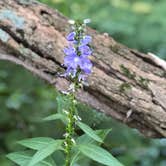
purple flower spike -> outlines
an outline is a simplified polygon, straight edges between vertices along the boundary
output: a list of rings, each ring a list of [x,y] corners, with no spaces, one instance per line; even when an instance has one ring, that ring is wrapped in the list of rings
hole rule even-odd
[[[86,57],[92,54],[92,52],[89,46],[85,45],[81,45],[80,47],[79,45],[79,51],[80,51],[82,56]]]
[[[70,46],[68,48],[64,48],[64,50],[63,50],[66,55],[76,55],[76,51],[74,47]]]
[[[83,45],[87,45],[88,44],[92,41],[92,37],[88,35],[86,35],[86,37],[85,35],[81,41],[82,46]]]
[[[80,27],[83,29],[85,25],[83,24],[79,26],[81,27],[76,26],[74,27],[74,31],[68,34],[67,36],[67,40],[70,41],[69,46],[66,48],[64,48],[64,52],[66,56],[64,58],[64,66],[67,68],[65,73],[64,75],[65,77],[70,76],[70,78],[77,78],[78,80],[78,82],[85,80],[86,76],[92,72],[92,66],[93,66],[89,58],[90,55],[91,57],[92,51],[89,45],[89,44],[92,40],[92,37],[88,35],[84,35],[84,31],[80,31]]]
[[[67,55],[66,57],[65,55],[64,62],[65,66],[69,67],[73,69],[77,69],[77,68],[80,63],[80,57],[76,55]]]
[[[66,38],[68,41],[74,41],[74,40],[76,33],[74,32],[72,32],[68,34]]]
[[[90,74],[92,69],[92,65],[91,61],[87,58],[81,57],[80,66],[81,70],[83,70],[85,74]]]

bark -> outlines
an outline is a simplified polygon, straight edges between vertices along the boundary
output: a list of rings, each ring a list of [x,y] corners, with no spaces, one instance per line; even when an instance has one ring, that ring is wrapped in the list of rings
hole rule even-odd
[[[78,100],[89,105],[102,112],[130,126],[138,129],[145,135],[149,137],[166,137],[166,77],[165,64],[164,60],[161,65],[158,63],[150,56],[128,48],[116,42],[107,34],[102,34],[88,27],[88,32],[93,38],[92,46],[94,50],[92,59],[94,66],[92,75],[88,79],[88,84],[83,87],[84,88],[77,93]],[[13,62],[22,66],[54,86],[59,90],[65,90],[69,84],[69,81],[59,76],[59,73],[63,73],[64,69],[62,66],[64,54],[62,50],[67,44],[65,37],[69,30],[69,25],[66,18],[57,11],[49,8],[42,4],[29,0],[0,0],[0,59]]]

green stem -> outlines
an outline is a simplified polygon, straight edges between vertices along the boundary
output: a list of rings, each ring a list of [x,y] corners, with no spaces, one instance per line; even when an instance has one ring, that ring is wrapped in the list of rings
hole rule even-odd
[[[68,123],[66,129],[65,144],[65,153],[66,155],[65,166],[70,166],[71,158],[71,151],[74,143],[73,141],[75,126],[76,120],[75,116],[76,112],[76,106],[75,93],[74,93],[79,87],[78,76],[80,72],[78,69],[75,79],[72,78],[72,82],[74,83],[74,91],[69,94],[71,102],[71,106],[70,107],[67,115]],[[75,48],[76,48],[77,55],[80,56],[80,54],[79,47],[81,38],[82,38],[83,31],[82,27],[80,30],[80,28],[82,25],[83,24],[79,21],[78,20],[75,24],[75,30],[76,34],[75,39],[78,43],[77,43]]]
[[[74,127],[76,119],[74,117],[76,110],[75,102],[75,98],[74,94],[70,94],[71,106],[70,105],[69,111],[67,115],[68,123],[66,127],[65,145],[65,153],[66,155],[65,166],[70,166],[71,157],[71,153],[72,147],[74,143],[73,141],[74,131]]]

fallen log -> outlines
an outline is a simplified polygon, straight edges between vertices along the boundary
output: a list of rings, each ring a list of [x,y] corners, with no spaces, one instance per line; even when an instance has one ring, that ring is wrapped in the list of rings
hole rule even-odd
[[[92,59],[91,59],[94,65],[92,74],[88,79],[88,84],[83,87],[84,88],[77,93],[77,99],[81,102],[85,103],[106,114],[128,125],[141,131],[145,136],[152,137],[166,137],[166,62],[150,54],[144,54],[118,43],[106,33],[102,34],[88,27],[88,32],[93,38],[92,46],[94,51]],[[60,73],[64,73],[64,67],[62,66],[64,55],[62,50],[67,44],[65,37],[69,30],[68,19],[57,11],[50,8],[43,4],[30,0],[26,1],[22,0],[0,0],[0,60],[10,61],[22,66],[50,84],[59,90],[64,90],[68,87],[69,83],[67,79],[60,77]]]

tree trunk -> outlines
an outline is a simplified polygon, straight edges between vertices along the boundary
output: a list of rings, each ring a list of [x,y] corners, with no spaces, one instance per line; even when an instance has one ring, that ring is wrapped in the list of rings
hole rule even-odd
[[[88,28],[88,32],[93,38],[92,46],[94,50],[92,60],[94,65],[92,74],[88,79],[88,84],[83,87],[83,89],[78,92],[77,96],[78,100],[89,105],[102,112],[130,126],[138,129],[145,135],[149,137],[166,137],[166,78],[165,63],[163,60],[161,64],[157,63],[153,57],[128,48],[116,42],[107,34],[101,34],[90,28]],[[64,90],[69,86],[69,81],[59,76],[59,75],[65,71],[62,65],[64,56],[62,49],[67,45],[65,37],[69,30],[69,26],[67,18],[63,16],[57,11],[53,10],[42,4],[29,0],[0,0],[0,59],[13,62],[22,66],[54,86],[59,90]]]

